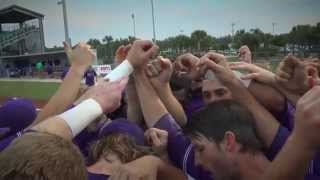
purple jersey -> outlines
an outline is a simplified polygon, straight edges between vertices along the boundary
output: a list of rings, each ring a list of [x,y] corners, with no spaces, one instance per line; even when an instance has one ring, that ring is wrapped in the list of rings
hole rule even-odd
[[[167,114],[162,117],[161,118],[154,127],[160,129],[168,131],[168,153],[171,160],[177,167],[183,170],[186,175],[188,175],[188,179],[206,180],[210,180],[214,179],[210,176],[210,173],[206,172],[202,169],[200,167],[196,167],[195,164],[194,149],[191,143],[190,139],[189,139],[180,131],[181,129],[174,120],[171,115]]]
[[[92,69],[91,69],[87,71],[84,76],[85,78],[85,84],[88,86],[93,86],[95,83],[95,77],[97,76],[96,72]]]
[[[96,174],[88,172],[88,180],[106,180],[110,177],[109,176],[101,174]]]
[[[273,160],[274,160],[276,156],[280,151],[286,142],[291,132],[286,128],[280,125],[277,133],[271,145],[271,146],[266,153],[267,158],[272,161]],[[315,158],[312,160],[308,169],[307,172],[305,179],[320,179],[320,154],[317,154]]]
[[[0,152],[1,152],[10,145],[12,141],[19,137],[23,135],[23,132],[17,132],[16,134],[1,140],[0,143]]]
[[[69,67],[65,67],[61,75],[61,80],[65,80],[64,79],[66,76],[69,70]]]
[[[199,110],[206,105],[204,105],[203,97],[201,96],[192,96],[191,100],[189,101],[191,102],[186,103],[184,106],[184,110],[186,114],[188,122],[189,120],[190,122],[193,113]]]
[[[286,107],[284,111],[278,115],[275,115],[276,118],[282,126],[286,127],[290,132],[293,130],[294,120],[295,107],[290,103],[288,101],[286,104]]]

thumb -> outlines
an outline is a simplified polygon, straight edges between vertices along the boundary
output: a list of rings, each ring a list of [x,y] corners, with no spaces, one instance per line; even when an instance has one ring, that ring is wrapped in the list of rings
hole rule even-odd
[[[159,61],[162,68],[162,69],[166,69],[170,68],[171,64],[172,65],[170,60],[169,59],[161,58],[160,57],[160,61]]]

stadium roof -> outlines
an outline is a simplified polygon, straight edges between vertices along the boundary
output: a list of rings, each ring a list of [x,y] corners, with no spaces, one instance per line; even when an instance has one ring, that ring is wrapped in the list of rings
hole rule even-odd
[[[43,18],[44,16],[44,15],[33,11],[20,6],[15,5],[11,5],[13,6],[10,6],[0,10],[0,24],[9,23],[21,23],[30,20],[38,18]]]

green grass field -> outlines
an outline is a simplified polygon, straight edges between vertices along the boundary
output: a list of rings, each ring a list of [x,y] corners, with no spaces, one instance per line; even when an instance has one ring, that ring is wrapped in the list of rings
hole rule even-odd
[[[0,81],[0,97],[23,97],[35,100],[46,100],[48,99],[55,93],[59,86],[59,83],[51,82],[20,82],[12,81],[14,82],[4,81]]]

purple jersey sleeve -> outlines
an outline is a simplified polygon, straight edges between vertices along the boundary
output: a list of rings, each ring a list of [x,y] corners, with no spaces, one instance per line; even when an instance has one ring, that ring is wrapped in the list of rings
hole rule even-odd
[[[284,111],[278,115],[275,116],[277,120],[278,120],[280,124],[286,128],[291,132],[292,132],[294,123],[294,118],[295,108],[291,103],[287,102],[286,105],[286,107]]]
[[[191,102],[185,103],[183,107],[187,117],[187,120],[190,121],[193,113],[199,110],[203,107],[204,107],[204,104],[202,96],[193,96],[191,100],[189,101]]]
[[[4,139],[0,140],[0,152],[1,152],[10,145],[12,141],[19,137],[23,135],[23,132],[19,132],[21,131],[18,132],[14,135],[8,137]]]
[[[189,179],[206,180],[212,180],[212,179],[209,173],[200,168],[195,166],[194,158],[194,150],[192,146],[191,142],[187,137],[183,135],[179,126],[172,117],[171,115],[167,114],[162,117],[161,118],[154,127],[160,129],[168,131],[168,153],[171,160],[176,166],[184,171],[184,173],[188,175]]]
[[[265,154],[270,161],[273,161],[278,153],[279,153],[282,148],[286,142],[288,138],[290,135],[290,131],[286,128],[280,125],[278,129],[278,131],[270,147]]]
[[[108,180],[109,176],[101,174],[96,174],[88,172],[88,180]]]
[[[285,144],[287,140],[291,133],[288,129],[280,125],[277,133],[270,147],[266,153],[267,158],[271,161],[272,161],[276,158],[277,154],[281,151],[282,148]],[[310,162],[310,165],[307,171],[307,173],[305,179],[314,179],[314,177],[320,177],[320,153],[318,153],[314,159]]]

